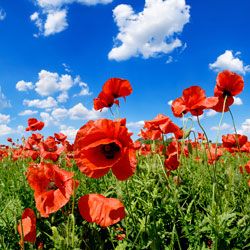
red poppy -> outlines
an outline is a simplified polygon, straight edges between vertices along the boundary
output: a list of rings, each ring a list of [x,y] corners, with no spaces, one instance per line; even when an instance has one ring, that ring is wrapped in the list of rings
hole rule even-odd
[[[210,150],[206,149],[206,150],[208,162],[210,164],[214,164],[223,154],[223,153],[222,149],[217,147],[217,148],[216,150],[216,145],[211,145],[209,149]]]
[[[74,147],[75,161],[81,172],[92,178],[100,178],[112,170],[113,174],[120,180],[125,180],[134,174],[136,167],[136,156],[131,135],[124,124],[124,120],[114,121],[106,119],[100,119],[95,121],[90,121],[80,128],[76,136]]]
[[[28,119],[28,128],[27,126],[26,131],[31,131],[42,130],[44,126],[44,122],[40,121],[39,121],[35,118],[32,118]]]
[[[226,134],[228,135],[223,135],[222,138],[223,147],[230,152],[240,151],[239,150],[239,148],[243,147],[243,145],[247,143],[248,139],[248,137],[244,135],[237,134],[237,137],[236,134]]]
[[[12,138],[8,137],[10,138],[7,138],[7,141],[11,143],[13,142]]]
[[[223,106],[225,98],[226,97],[227,97],[224,109],[225,112],[229,110],[229,106],[233,104],[234,100],[233,96],[235,96],[239,94],[243,91],[244,86],[244,82],[243,78],[239,75],[235,73],[228,70],[219,73],[216,80],[216,85],[214,91],[214,95],[219,98],[219,101],[217,105],[213,107],[214,110],[218,112],[222,112],[223,110]]]
[[[132,93],[132,88],[129,81],[124,79],[116,78],[110,78],[110,79],[106,81],[102,88],[102,90],[98,96],[98,97],[94,99],[94,109],[96,110],[100,110],[106,107],[109,108],[114,104],[120,105],[119,104],[119,100],[115,100],[120,97],[124,97],[124,98]]]
[[[206,140],[205,135],[202,133],[198,132],[198,141],[199,139],[203,141],[204,140]]]
[[[206,109],[212,108],[214,106],[218,103],[218,98],[214,97],[206,97],[205,92],[203,89],[198,86],[191,86],[183,91],[183,93],[182,97],[180,97],[173,101],[172,105],[172,109],[173,113],[176,117],[181,117],[188,112],[195,116],[198,116],[203,114],[203,110]]]
[[[69,201],[70,197],[73,193],[75,188],[78,186],[78,181],[73,180],[73,173],[64,170],[55,165],[48,163],[41,163],[36,165],[32,165],[28,168],[27,175],[27,179],[29,184],[34,191],[34,195],[37,209],[40,213],[42,217],[48,217],[52,213],[56,212],[61,208]]]
[[[161,133],[162,134],[174,133],[177,138],[178,138],[182,137],[183,133],[181,129],[174,123],[172,122],[170,118],[162,114],[158,114],[154,119],[149,121],[145,121],[144,129],[145,128],[146,128],[150,131],[155,131],[159,130]]]
[[[95,223],[101,226],[102,227],[107,227],[116,223],[122,220],[125,216],[125,209],[123,205],[118,199],[110,198],[106,198],[105,196],[98,194],[90,194],[82,196],[79,200],[78,205],[78,206],[81,216],[87,221],[91,223]]]
[[[29,208],[27,208],[23,211],[22,216],[21,223],[19,224],[17,229],[19,234],[21,238],[20,244],[23,245],[25,241],[28,242],[35,243],[36,239],[36,218],[35,214],[33,210]]]
[[[44,159],[49,159],[55,162],[56,161],[57,161],[61,153],[63,152],[64,148],[65,147],[60,147],[59,149],[57,145],[58,143],[53,137],[49,136],[45,141],[40,143],[39,146],[41,157]]]
[[[63,142],[67,139],[67,136],[64,134],[60,132],[61,133],[54,133],[54,136],[58,141]]]

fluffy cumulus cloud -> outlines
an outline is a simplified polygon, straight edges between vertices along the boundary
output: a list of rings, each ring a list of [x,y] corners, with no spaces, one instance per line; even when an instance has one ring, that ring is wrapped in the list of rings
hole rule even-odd
[[[241,98],[239,97],[234,97],[234,104],[232,105],[242,105],[243,103]]]
[[[10,121],[10,115],[1,114],[0,112],[0,124],[8,124]]]
[[[101,116],[101,112],[96,111],[93,109],[90,110],[85,107],[82,103],[79,103],[77,104],[68,110],[68,114],[70,118],[70,119],[75,120],[86,120],[97,119]],[[104,112],[106,111],[104,110],[103,110]]]
[[[240,128],[237,132],[237,133],[242,134],[248,134],[249,136],[250,132],[250,120],[249,118],[245,120],[242,124]]]
[[[50,72],[45,70],[41,70],[39,73],[39,79],[35,84],[35,90],[39,95],[44,96],[48,96],[60,91],[66,91],[70,89],[73,86],[74,82],[71,76],[67,74],[59,76],[59,74],[58,73]]]
[[[209,109],[206,113],[206,116],[209,117],[216,116],[214,115],[218,114],[216,111],[211,109],[210,111]]]
[[[38,80],[34,84],[31,82],[27,82],[23,80],[19,81],[16,85],[16,89],[20,91],[24,91],[35,90],[41,97],[47,96],[51,96],[57,94],[56,100],[60,103],[66,103],[69,98],[68,92],[73,86],[77,86],[80,92],[74,96],[87,96],[92,94],[89,89],[88,84],[82,81],[80,76],[73,77],[69,74],[63,74],[61,75],[56,72],[51,72],[47,70],[41,70],[38,74]]]
[[[77,3],[85,5],[107,4],[112,2],[114,0],[35,0],[36,5],[39,7],[39,10],[35,12],[30,16],[30,20],[35,24],[39,31],[38,33],[33,36],[37,37],[40,35],[49,36],[63,31],[68,27],[67,16],[67,5],[74,3]]]
[[[141,129],[144,125],[144,121],[139,121],[135,122],[129,122],[127,123],[127,127],[131,129]]]
[[[48,14],[47,17],[46,21],[44,25],[44,35],[47,36],[52,35],[56,33],[58,33],[64,30],[68,27],[67,19],[67,12],[64,8],[64,10],[54,11]]]
[[[220,127],[220,128],[217,126],[211,127],[211,130],[217,131],[220,130],[228,130],[232,129],[232,126],[226,123],[223,123]]]
[[[53,97],[49,97],[46,99],[41,99],[43,100],[39,99],[27,100],[26,99],[23,101],[23,105],[30,107],[33,107],[42,109],[46,109],[53,108],[57,106],[57,102]]]
[[[209,68],[217,72],[223,70],[229,70],[243,74],[244,74],[250,71],[250,65],[244,65],[244,62],[239,58],[240,52],[238,52],[234,54],[232,50],[226,50],[222,55],[218,56],[215,62],[209,64]]]
[[[27,109],[29,110],[25,110],[19,113],[19,116],[30,116],[38,113],[39,112],[35,110],[31,110]]]
[[[33,89],[34,86],[33,86],[32,82],[26,82],[22,80],[20,82],[19,80],[16,84],[16,89],[19,91],[27,91]]]
[[[0,136],[8,135],[13,133],[14,132],[12,128],[11,128],[5,124],[0,124]]]
[[[3,21],[6,17],[6,13],[1,7],[0,9],[0,21]]]
[[[74,141],[77,131],[78,130],[71,126],[61,125],[60,125],[60,132],[61,132],[66,135],[67,135],[67,139],[70,141]]]
[[[163,54],[167,54],[173,51],[174,49],[182,46],[182,41],[176,36],[183,31],[184,25],[188,23],[190,18],[189,7],[184,0],[145,0],[145,6],[142,12],[136,13],[130,5],[124,4],[118,5],[113,11],[114,20],[118,27],[119,31],[118,35],[116,37],[114,46],[108,55],[109,59],[118,60],[116,61],[126,60],[132,57],[141,56],[144,58],[154,57]]]

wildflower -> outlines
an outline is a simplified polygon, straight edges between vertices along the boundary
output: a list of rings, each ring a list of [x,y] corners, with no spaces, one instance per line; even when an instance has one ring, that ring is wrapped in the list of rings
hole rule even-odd
[[[21,223],[19,224],[17,229],[19,234],[21,238],[20,244],[23,245],[25,241],[28,242],[35,243],[36,239],[36,218],[35,214],[33,210],[29,208],[26,208],[23,212],[22,214]]]
[[[97,110],[101,110],[106,107],[109,108],[114,104],[120,105],[119,104],[119,100],[116,99],[123,96],[124,98],[132,93],[132,88],[129,81],[124,79],[116,78],[110,78],[110,79],[106,81],[102,88],[102,90],[98,96],[98,97],[94,99],[94,109]]]
[[[233,97],[239,94],[243,91],[244,86],[244,82],[243,78],[239,75],[235,73],[228,70],[219,73],[216,80],[216,85],[214,91],[214,95],[219,98],[217,105],[213,107],[214,110],[218,112],[222,112],[223,108],[224,102],[225,102],[225,105],[224,110],[226,113],[229,109],[229,105],[230,106],[234,103],[234,99]],[[226,102],[224,101],[227,97]]]
[[[42,130],[44,126],[44,122],[40,121],[39,121],[35,118],[32,118],[28,119],[28,128],[27,126],[26,131],[31,131]]]
[[[125,209],[123,205],[118,199],[112,198],[106,198],[105,196],[98,194],[90,194],[82,196],[79,200],[78,205],[78,206],[81,216],[87,221],[91,223],[93,223],[94,222],[102,227],[107,227],[116,223],[122,220],[125,216]]]
[[[203,89],[198,86],[192,86],[184,90],[182,96],[173,101],[172,106],[172,111],[175,117],[181,117],[188,112],[195,116],[199,116],[203,114],[203,110],[205,109],[209,109],[213,107],[217,104],[219,98],[215,97],[206,97],[205,92]]]
[[[56,212],[61,208],[69,201],[70,197],[73,193],[75,188],[78,186],[78,181],[73,180],[73,173],[64,170],[55,165],[48,163],[41,163],[32,165],[28,168],[27,175],[27,179],[30,186],[34,191],[34,195],[37,209],[40,213],[42,217],[48,217],[52,213]]]
[[[125,180],[134,174],[136,167],[136,156],[134,146],[131,137],[131,133],[129,133],[124,123],[125,120],[114,121],[106,119],[101,119],[94,121],[90,121],[80,128],[77,133],[74,145],[74,157],[77,165],[81,172],[92,178],[99,178],[107,174],[111,170],[118,180]]]

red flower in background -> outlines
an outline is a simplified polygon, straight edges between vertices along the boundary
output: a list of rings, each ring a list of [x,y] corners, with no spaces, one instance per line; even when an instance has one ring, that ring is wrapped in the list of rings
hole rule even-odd
[[[29,118],[28,121],[28,128],[27,126],[26,131],[31,131],[42,130],[44,126],[44,122],[40,121],[39,121],[35,118]]]
[[[125,209],[123,205],[118,199],[110,198],[106,198],[105,196],[98,194],[90,194],[82,196],[79,200],[78,205],[78,206],[81,216],[87,221],[91,223],[93,223],[94,222],[102,227],[107,227],[116,223],[122,220],[125,216]]]
[[[129,81],[124,79],[116,78],[110,78],[110,79],[106,81],[102,88],[102,90],[98,96],[98,97],[94,99],[94,109],[96,110],[100,110],[106,107],[106,108],[110,108],[113,104],[115,104],[119,105],[119,100],[116,99],[123,96],[124,98],[132,93],[132,88]]]
[[[218,102],[218,98],[214,97],[206,97],[205,92],[203,89],[198,86],[192,86],[184,90],[182,96],[173,101],[172,105],[172,109],[173,113],[176,117],[181,117],[188,112],[195,116],[198,116],[203,114],[204,109],[209,109],[215,106]]]
[[[41,163],[36,165],[32,165],[28,168],[27,175],[27,179],[30,186],[34,191],[34,195],[37,209],[40,213],[42,217],[48,217],[52,213],[56,212],[61,208],[69,201],[70,197],[73,193],[75,188],[78,186],[78,181],[73,180],[73,173],[61,169],[56,165],[51,164],[47,163]]]
[[[23,212],[22,214],[21,223],[19,224],[17,229],[19,234],[21,238],[20,244],[23,245],[25,241],[28,242],[35,243],[36,239],[36,216],[33,210],[29,208],[26,208]]]
[[[130,134],[124,123],[124,119],[118,121],[114,121],[106,119],[98,119],[100,120],[87,122],[84,126],[79,129],[74,144],[74,157],[77,165],[81,172],[92,178],[100,178],[112,170],[113,174],[120,180],[125,180],[134,174],[136,167],[136,157],[132,139]]]
[[[65,134],[61,133],[54,133],[54,137],[60,142],[64,142],[67,138],[67,136]]]
[[[153,120],[145,121],[144,124],[145,122],[144,128],[147,130],[141,130],[140,136],[145,139],[146,139],[157,140],[155,139],[161,140],[163,134],[173,133],[177,139],[178,139],[182,138],[183,134],[183,132],[176,124],[172,122],[170,118],[162,114],[158,114]]]
[[[226,97],[227,97],[224,110],[226,113],[229,109],[229,106],[233,104],[234,103],[234,99],[233,97],[239,94],[243,91],[244,86],[244,82],[243,78],[239,75],[235,73],[228,70],[219,73],[216,80],[216,85],[214,91],[214,95],[219,98],[219,102],[218,103],[213,109],[218,112],[222,112],[223,110],[223,105],[225,98]]]
[[[206,149],[207,156],[208,162],[209,164],[213,164],[217,161],[218,161],[221,156],[223,155],[223,151],[222,149],[217,147],[217,148],[216,150],[216,145],[211,145],[209,149]]]
[[[248,137],[244,135],[237,134],[237,137],[236,134],[226,134],[228,135],[223,135],[222,138],[223,147],[230,152],[240,151],[239,150],[240,148],[244,146],[247,142],[248,141]]]

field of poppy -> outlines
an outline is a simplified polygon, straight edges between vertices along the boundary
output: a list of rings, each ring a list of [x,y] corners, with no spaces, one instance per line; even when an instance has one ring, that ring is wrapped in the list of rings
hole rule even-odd
[[[132,141],[132,133],[126,128],[126,119],[122,118],[91,120],[85,123],[78,131],[73,143],[69,142],[64,134],[60,133],[44,138],[41,131],[45,124],[35,118],[30,118],[26,129],[31,135],[18,144],[8,137],[7,145],[0,145],[0,249],[156,249],[250,249],[250,198],[249,194],[250,182],[250,142],[246,136],[237,133],[230,107],[234,101],[234,97],[243,91],[244,82],[241,76],[228,70],[218,73],[213,97],[206,97],[205,91],[198,86],[192,86],[184,90],[181,97],[176,98],[171,105],[174,116],[183,120],[183,127],[179,127],[169,117],[159,113],[155,118],[145,121],[138,140]],[[111,108],[114,104],[119,108],[120,102],[118,98],[125,98],[132,93],[132,86],[128,80],[117,78],[110,78],[104,85],[98,97],[94,99],[94,108],[101,111],[105,108]],[[207,108],[221,113],[220,128],[225,112],[229,112],[236,133],[218,136],[213,143],[208,138],[199,118]],[[184,116],[189,113],[197,120],[201,132],[187,128],[188,119]]]

